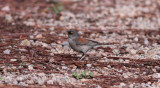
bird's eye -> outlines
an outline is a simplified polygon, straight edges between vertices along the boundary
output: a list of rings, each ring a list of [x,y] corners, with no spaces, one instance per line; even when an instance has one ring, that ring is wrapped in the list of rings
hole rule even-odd
[[[73,34],[72,30],[71,32],[70,30],[69,34]]]

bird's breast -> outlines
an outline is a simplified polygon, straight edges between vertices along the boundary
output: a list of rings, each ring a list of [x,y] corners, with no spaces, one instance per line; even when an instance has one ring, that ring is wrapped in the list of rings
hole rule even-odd
[[[78,51],[78,48],[75,41],[73,39],[69,39],[68,41],[71,48],[75,50],[76,51]]]

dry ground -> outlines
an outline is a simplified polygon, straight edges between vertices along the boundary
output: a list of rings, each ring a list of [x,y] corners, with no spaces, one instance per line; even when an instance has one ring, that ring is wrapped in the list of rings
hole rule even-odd
[[[13,88],[22,87],[36,87],[59,88],[63,87],[68,88],[110,88],[108,87],[117,88],[160,88],[160,0],[61,0],[58,2],[51,0],[0,0],[0,87]],[[90,51],[84,61],[79,61],[78,58],[82,55],[75,52],[68,46],[66,31],[69,29],[76,29],[84,37],[104,43],[119,43],[108,46],[102,46]],[[80,73],[85,70],[94,74],[91,78],[75,79],[71,73]],[[59,11],[60,8],[64,9]]]

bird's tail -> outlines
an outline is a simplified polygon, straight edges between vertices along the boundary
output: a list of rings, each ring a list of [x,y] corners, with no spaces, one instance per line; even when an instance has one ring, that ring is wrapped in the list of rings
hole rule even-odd
[[[113,43],[99,43],[99,45],[119,45],[119,43],[115,42],[111,42]]]
[[[112,43],[100,43],[96,45],[96,47],[107,46],[120,46],[120,43],[114,42]]]

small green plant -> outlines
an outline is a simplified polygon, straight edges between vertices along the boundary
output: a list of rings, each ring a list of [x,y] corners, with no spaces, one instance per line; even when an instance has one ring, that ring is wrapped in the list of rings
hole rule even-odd
[[[87,71],[85,70],[79,74],[77,73],[72,73],[73,77],[77,79],[83,79],[81,78],[89,79],[93,78],[93,72],[91,72],[87,74]]]
[[[49,2],[54,4],[55,5],[51,8],[50,9],[54,11],[54,14],[57,18],[57,14],[58,16],[62,10],[63,12],[64,8],[64,7],[62,3],[61,3],[57,0],[53,0]]]
[[[3,80],[2,76],[1,78],[0,76],[0,80]]]
[[[56,3],[54,7],[53,6],[53,10],[56,16],[63,10],[63,5],[60,3]]]
[[[20,66],[23,66],[27,64],[27,62],[24,62],[20,63]]]
[[[79,73],[74,73],[72,74],[74,78],[79,79],[83,78],[77,74]]]

